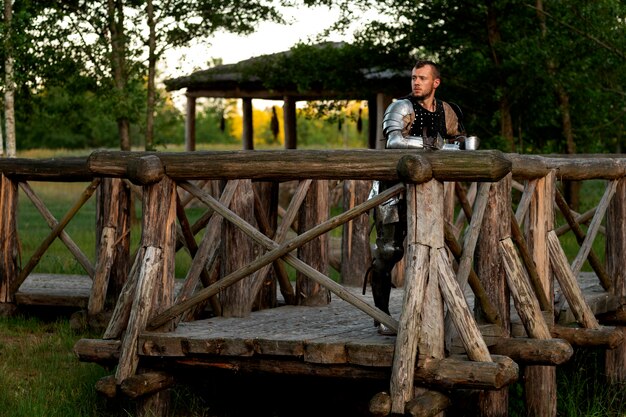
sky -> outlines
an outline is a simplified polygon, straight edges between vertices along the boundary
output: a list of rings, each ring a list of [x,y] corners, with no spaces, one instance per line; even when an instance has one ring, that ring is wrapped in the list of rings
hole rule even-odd
[[[294,23],[287,25],[281,25],[273,23],[261,23],[253,34],[246,36],[241,36],[223,32],[218,32],[209,42],[203,42],[187,48],[169,51],[160,65],[162,79],[184,76],[198,70],[208,68],[207,63],[214,58],[221,58],[224,64],[235,63],[256,56],[286,51],[299,42],[308,40],[316,35],[326,28],[338,18],[340,12],[324,7],[314,8],[301,8],[296,10],[286,9],[285,16]],[[352,38],[351,33],[343,34],[334,33],[326,40],[333,41],[344,41],[349,42]],[[184,91],[172,92],[172,97],[178,108],[184,107]],[[265,107],[262,100],[255,100],[255,107]],[[357,22],[353,28],[357,28],[363,22]],[[268,107],[274,103],[266,103]]]

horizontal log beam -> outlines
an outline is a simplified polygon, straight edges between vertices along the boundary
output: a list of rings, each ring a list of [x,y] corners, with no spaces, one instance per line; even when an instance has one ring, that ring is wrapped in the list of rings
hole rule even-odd
[[[134,399],[161,391],[170,387],[174,384],[174,377],[170,374],[160,371],[162,372],[147,372],[131,376],[122,381],[120,388],[123,393],[130,398]]]
[[[511,163],[498,151],[483,151],[461,152],[444,151],[432,152],[417,150],[372,150],[359,149],[326,151],[308,150],[246,151],[200,151],[184,153],[158,153],[167,175],[175,179],[237,179],[246,178],[262,180],[325,179],[397,180],[408,177],[414,182],[425,182],[432,177],[442,181],[498,181],[510,171]],[[90,170],[96,175],[123,177],[127,175],[127,165],[134,159],[146,155],[148,153],[115,151],[96,151],[90,155],[88,163]],[[406,171],[399,172],[398,167],[402,158],[408,156],[400,167]]]
[[[615,327],[602,326],[596,329],[588,328],[558,326],[554,326],[551,330],[551,336],[567,340],[572,346],[579,347],[604,347],[608,349],[612,349],[623,343],[623,332],[619,329]]]
[[[571,357],[573,353],[573,348],[566,340],[560,339],[542,339],[520,338],[501,338],[497,343],[489,348],[490,352],[494,354],[506,356],[519,363],[538,365],[559,365],[568,361]]]
[[[572,180],[574,181],[592,179],[614,179],[622,177],[626,175],[626,156],[622,155],[615,155],[597,154],[587,155],[577,154],[570,157],[563,155],[552,155],[546,156],[511,154],[505,154],[506,158],[510,160],[512,164],[512,173],[514,178],[519,179],[530,179],[544,177],[550,170],[555,170],[557,178],[561,180]]]
[[[0,172],[13,180],[24,181],[83,182],[91,181],[94,175],[89,169],[87,163],[87,157],[65,157],[63,158],[40,159],[24,158],[0,158]]]
[[[118,363],[121,346],[121,341],[119,340],[91,339],[84,338],[77,341],[73,348],[73,352],[81,362],[91,362],[106,365],[114,364]]]
[[[141,356],[140,360],[152,369],[190,368],[198,370],[207,369],[223,369],[235,372],[264,373],[273,373],[291,375],[304,375],[349,378],[383,379],[389,381],[391,368],[341,364],[316,364],[299,360],[252,357],[241,358],[234,356],[199,355],[184,357],[157,357]],[[492,355],[493,362],[480,362],[470,361],[463,355],[454,355],[444,359],[419,358],[415,373],[415,384],[440,389],[500,389],[516,381],[519,370],[517,364],[508,356]],[[97,339],[80,339],[73,350],[81,361],[103,364],[113,364],[119,356],[120,341]]]
[[[245,358],[223,356],[217,357],[205,356],[183,358],[167,357],[162,358],[142,357],[142,362],[151,368],[157,367],[170,370],[176,367],[183,368],[187,371],[195,370],[200,371],[208,369],[223,370],[240,373],[262,373],[332,377],[347,379],[389,380],[391,367],[374,367],[340,364],[315,364],[296,360],[268,359],[255,357]],[[444,359],[426,358],[419,360],[415,370],[414,380],[416,385],[433,388],[437,390],[462,389],[496,390],[517,382],[519,371],[518,365],[508,357],[497,355],[492,356],[493,362],[477,362],[468,360],[466,356],[455,355]]]

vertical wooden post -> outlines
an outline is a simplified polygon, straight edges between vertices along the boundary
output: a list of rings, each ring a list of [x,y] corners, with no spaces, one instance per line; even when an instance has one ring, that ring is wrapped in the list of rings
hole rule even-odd
[[[362,285],[365,274],[371,263],[370,236],[369,235],[370,229],[369,216],[365,214],[343,225],[341,257],[341,270],[342,284],[350,286],[358,286]],[[343,188],[343,203],[344,211],[362,203],[367,200],[372,181],[354,180],[345,180]]]
[[[526,238],[530,252],[537,268],[537,272],[549,302],[552,306],[554,299],[554,286],[547,241],[548,232],[554,228],[554,221],[555,173],[551,172],[545,177],[537,180],[535,191],[528,210],[528,219],[525,224]],[[525,398],[528,415],[543,417],[551,417],[556,416],[556,366],[526,366],[525,371]],[[554,325],[553,321],[546,323],[550,326]]]
[[[230,222],[223,222],[222,229],[222,248],[221,277],[225,276],[252,262],[255,258],[254,249],[254,244],[246,234]],[[222,314],[227,317],[245,317],[250,314],[253,302],[252,284],[257,274],[255,273],[224,289],[220,295],[220,300],[222,304]],[[254,197],[251,180],[237,180],[237,190],[231,202],[230,209],[248,223],[254,224]]]
[[[477,274],[480,278],[492,304],[497,310],[505,327],[503,331],[507,336],[510,332],[509,290],[507,284],[505,267],[499,252],[499,241],[510,236],[511,190],[511,173],[490,187],[489,196],[489,202],[486,207],[476,249],[475,269]],[[508,416],[508,388],[497,391],[482,391],[479,396],[479,408],[482,416]],[[478,304],[475,308],[479,317],[481,315]]]
[[[189,152],[190,151],[194,151],[196,148],[196,97],[187,95],[186,108],[185,135],[185,150]]]
[[[127,278],[130,265],[130,189],[122,179],[103,178],[98,189],[97,200],[97,246],[98,250],[96,262],[96,271],[88,307],[88,314],[94,315],[102,312],[105,307],[105,300],[111,305],[115,303]]]
[[[259,198],[267,218],[268,225],[271,231],[275,233],[277,225],[278,197],[279,186],[278,182],[257,182],[253,184],[254,191]],[[273,267],[265,277],[258,296],[252,309],[261,309],[272,308],[276,306],[276,296],[277,282],[276,273]],[[255,212],[255,215],[260,214]]]
[[[609,276],[613,277],[613,294],[619,296],[626,297],[626,178],[622,177],[619,181],[616,191],[607,211],[606,224],[606,268]],[[613,383],[622,383],[626,381],[626,341],[613,350],[607,350],[605,360],[605,370],[608,380]],[[626,327],[621,327],[621,330],[624,334],[624,340],[626,340]]]
[[[431,265],[431,251],[444,247],[443,230],[443,219],[441,215],[443,207],[443,184],[436,180],[432,180],[424,184],[407,184],[406,198],[407,202],[407,226],[406,279],[403,305],[396,342],[390,383],[391,409],[392,413],[404,414],[405,404],[413,397],[413,384],[417,350],[422,322],[422,311],[429,280],[433,280],[438,287],[437,272],[429,273],[435,267]],[[427,305],[433,310],[427,313],[429,326],[443,320],[437,311],[438,305],[435,300]],[[431,354],[438,355],[440,341],[437,335],[437,341],[424,337],[421,343],[425,346],[431,345]]]
[[[18,192],[17,183],[0,174],[0,212],[2,213],[0,221],[0,315],[8,315],[12,313],[15,308],[13,297],[12,284],[18,275],[19,243],[17,232],[17,212]]]
[[[174,265],[176,241],[176,184],[166,176],[161,182],[144,187],[142,238],[140,251],[143,255],[136,277],[137,282],[127,329],[124,335],[120,352],[120,357],[115,377],[118,385],[126,379],[136,373],[139,359],[137,341],[138,336],[145,328],[150,317],[161,312],[171,306],[173,300],[174,282]]]
[[[242,135],[242,144],[244,150],[250,150],[254,149],[254,145],[253,138],[254,140],[253,123],[253,114],[252,99],[247,97],[242,99],[243,126]]]
[[[296,101],[294,97],[289,96],[285,96],[284,99],[283,111],[284,137],[284,145],[285,149],[296,149],[297,147],[296,113]]]
[[[303,233],[308,230],[328,219],[329,215],[329,197],[327,180],[318,180],[312,182],[299,213],[298,226],[299,233]],[[302,246],[298,250],[298,258],[323,274],[327,276],[329,257],[329,246],[328,235],[324,234]],[[296,278],[296,294],[297,304],[311,306],[324,305],[330,303],[330,291],[298,271]]]

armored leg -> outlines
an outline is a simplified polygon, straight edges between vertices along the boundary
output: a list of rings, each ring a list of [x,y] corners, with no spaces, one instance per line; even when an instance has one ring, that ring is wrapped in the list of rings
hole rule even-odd
[[[389,299],[392,285],[391,280],[391,272],[396,263],[403,258],[404,248],[403,242],[406,234],[406,204],[404,199],[396,199],[375,208],[374,217],[377,236],[376,243],[376,248],[372,257],[371,283],[374,302],[377,307],[389,315]]]
[[[402,259],[404,253],[403,242],[406,226],[402,221],[389,224],[377,224],[377,229],[376,250],[374,254],[372,263],[371,280],[372,292],[375,306],[389,315],[389,299],[392,285],[391,278],[391,272],[396,263]]]

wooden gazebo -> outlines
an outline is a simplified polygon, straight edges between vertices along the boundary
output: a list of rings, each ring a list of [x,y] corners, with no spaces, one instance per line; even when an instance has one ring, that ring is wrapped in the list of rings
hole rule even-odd
[[[187,151],[195,150],[195,139],[196,101],[198,97],[234,98],[242,100],[243,118],[243,129],[242,140],[244,149],[253,149],[253,124],[252,99],[283,100],[285,149],[297,149],[296,118],[296,101],[343,99],[343,100],[368,100],[369,122],[368,146],[375,149],[381,145],[382,132],[379,121],[384,111],[393,98],[407,94],[410,90],[410,71],[400,72],[384,68],[363,68],[360,72],[363,78],[357,82],[358,88],[342,91],[330,91],[322,88],[303,91],[286,78],[281,86],[269,88],[262,76],[256,75],[250,69],[264,60],[273,60],[289,55],[290,51],[255,57],[233,64],[222,65],[165,81],[168,91],[179,90],[185,88],[187,100],[185,142]],[[343,43],[319,45],[326,47],[343,47]]]

